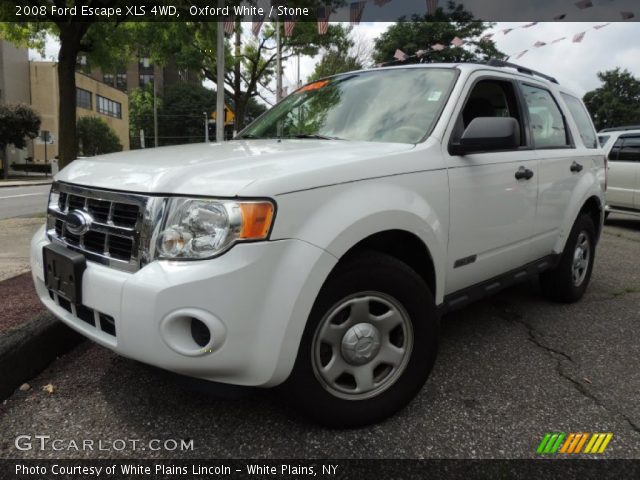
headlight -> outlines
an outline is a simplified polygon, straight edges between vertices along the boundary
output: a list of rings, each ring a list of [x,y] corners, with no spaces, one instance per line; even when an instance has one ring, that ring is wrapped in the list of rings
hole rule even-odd
[[[274,205],[267,201],[245,201],[240,202],[202,199],[169,198],[162,230],[158,236],[157,247],[157,258],[166,259],[201,259],[213,257],[223,252],[239,241],[262,240],[266,239],[269,233],[274,213]]]

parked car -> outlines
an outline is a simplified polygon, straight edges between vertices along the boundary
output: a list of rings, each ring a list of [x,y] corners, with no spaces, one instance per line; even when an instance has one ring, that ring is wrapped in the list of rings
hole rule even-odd
[[[604,154],[581,98],[545,75],[501,61],[488,64],[433,64],[371,69],[334,76],[302,87],[252,123],[235,140],[219,144],[186,145],[117,153],[73,162],[57,175],[51,190],[46,225],[34,236],[31,252],[34,282],[41,301],[66,324],[96,342],[124,356],[179,373],[218,382],[263,387],[282,385],[294,405],[322,424],[345,427],[379,421],[406,405],[424,385],[436,358],[440,315],[538,274],[545,294],[563,303],[580,300],[589,282],[603,219],[605,174]]]
[[[635,215],[640,215],[640,125],[605,129],[598,133],[599,140],[603,147],[608,158],[608,187],[606,197],[606,215],[613,212]]]

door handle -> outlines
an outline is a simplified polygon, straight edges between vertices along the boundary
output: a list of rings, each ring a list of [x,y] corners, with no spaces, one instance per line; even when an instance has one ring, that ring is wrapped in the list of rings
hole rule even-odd
[[[575,172],[576,173],[582,171],[583,167],[584,166],[580,164],[575,161],[574,161],[571,166],[570,169],[571,172]]]
[[[527,180],[531,179],[534,175],[533,171],[523,166],[521,166],[515,174],[515,178],[518,180],[522,179]]]

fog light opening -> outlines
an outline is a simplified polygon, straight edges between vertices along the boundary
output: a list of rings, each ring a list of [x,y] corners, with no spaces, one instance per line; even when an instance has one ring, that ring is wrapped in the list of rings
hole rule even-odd
[[[192,317],[190,325],[191,335],[195,343],[199,346],[203,348],[209,344],[211,340],[211,333],[209,329],[205,323],[196,318]]]

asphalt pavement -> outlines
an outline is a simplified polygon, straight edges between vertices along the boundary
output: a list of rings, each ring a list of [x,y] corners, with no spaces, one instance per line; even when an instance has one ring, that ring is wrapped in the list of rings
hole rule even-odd
[[[27,216],[43,214],[46,212],[46,205],[49,191],[51,187],[50,185],[34,185],[32,186],[6,187],[0,189],[0,219],[11,218],[21,216]]]
[[[548,432],[612,432],[614,436],[602,458],[640,458],[640,259],[640,219],[612,216],[598,248],[592,281],[583,301],[565,306],[543,300],[535,282],[520,285],[443,318],[439,356],[431,377],[416,399],[400,413],[380,424],[356,430],[333,430],[316,427],[297,415],[278,391],[250,390],[241,395],[206,392],[180,381],[173,375],[118,356],[108,350],[88,342],[58,360],[32,381],[30,391],[18,391],[0,407],[0,457],[23,458],[253,458],[533,458],[541,438]],[[88,439],[110,443],[118,439],[139,439],[143,449],[151,439],[193,440],[193,450],[88,450],[69,448],[71,439],[79,444]],[[62,450],[16,450],[14,440],[17,435],[45,435],[61,440]],[[49,384],[54,393],[42,391]]]

